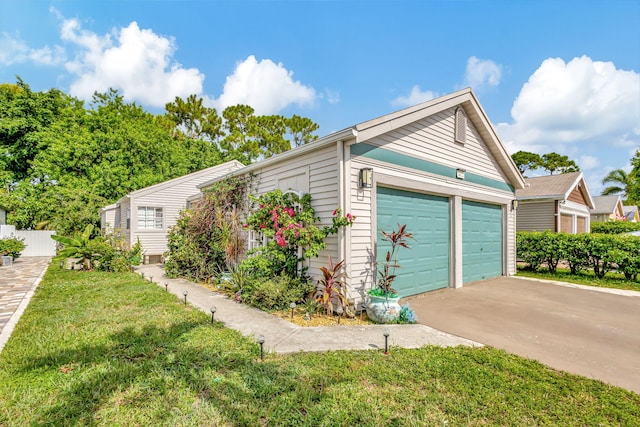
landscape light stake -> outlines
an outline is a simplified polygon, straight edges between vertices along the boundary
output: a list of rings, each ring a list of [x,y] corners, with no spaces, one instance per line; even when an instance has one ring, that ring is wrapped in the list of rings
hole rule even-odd
[[[164,283],[165,287],[165,291],[168,292],[168,283],[166,282]]]
[[[145,279],[145,275],[144,272],[141,272],[140,274],[143,281]]]
[[[342,306],[338,306],[338,309],[337,307],[336,312],[338,316],[338,324],[340,324],[340,321],[342,316],[344,312]]]
[[[257,338],[257,342],[259,343],[260,347],[260,356],[262,362],[264,359],[264,355],[263,346],[265,342],[265,338],[264,335],[259,335]]]
[[[296,306],[296,303],[295,302],[291,302],[289,306],[290,306],[291,310],[291,319],[295,318],[294,317],[294,310]]]
[[[214,317],[215,313],[217,310],[217,309],[214,305],[213,308],[212,306],[210,310],[211,312],[211,323],[214,324]]]
[[[187,302],[187,298],[188,292],[186,289],[183,293],[184,297],[184,303],[186,306]]]
[[[63,269],[64,264],[64,260],[61,260],[59,266],[60,269]]]
[[[385,349],[384,354],[388,354],[388,338],[390,334],[389,329],[387,328],[385,328],[383,334],[385,338]]]
[[[153,283],[153,276],[150,276],[150,280],[149,278],[150,283]]]

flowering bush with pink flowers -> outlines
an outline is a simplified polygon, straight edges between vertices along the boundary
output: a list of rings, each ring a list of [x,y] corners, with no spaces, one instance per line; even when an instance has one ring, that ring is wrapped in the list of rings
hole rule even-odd
[[[311,205],[311,197],[308,193],[301,197],[291,192],[284,193],[279,190],[275,190],[258,197],[251,197],[256,208],[247,218],[245,228],[260,233],[268,239],[267,245],[257,250],[261,257],[265,257],[268,261],[270,273],[276,275],[283,273],[295,278],[299,275],[298,264],[302,260],[317,256],[320,250],[325,249],[325,239],[329,236],[338,232],[341,227],[351,226],[356,217],[348,213],[344,216],[339,208],[333,212],[332,224],[321,228],[316,223],[320,221]],[[248,264],[255,263],[250,257]]]

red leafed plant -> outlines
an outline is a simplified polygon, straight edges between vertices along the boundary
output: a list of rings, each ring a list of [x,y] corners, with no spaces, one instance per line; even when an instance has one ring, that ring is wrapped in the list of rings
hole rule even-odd
[[[402,225],[398,224],[398,230],[394,230],[389,233],[381,231],[384,240],[391,243],[391,250],[387,251],[382,268],[378,270],[379,279],[378,280],[378,287],[371,290],[369,294],[379,296],[390,296],[397,295],[397,291],[391,286],[396,278],[395,270],[400,266],[397,261],[399,247],[410,248],[406,241],[408,239],[413,239],[412,233],[406,232],[406,224]]]
[[[322,278],[318,280],[314,297],[317,302],[323,306],[328,316],[332,315],[334,307],[334,301],[345,310],[348,303],[347,298],[347,284],[346,280],[347,276],[343,270],[344,264],[344,260],[334,265],[330,255],[327,267],[321,267],[322,274]]]

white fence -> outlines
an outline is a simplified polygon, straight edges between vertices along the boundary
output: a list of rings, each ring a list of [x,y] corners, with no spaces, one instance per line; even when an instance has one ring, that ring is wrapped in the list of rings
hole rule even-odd
[[[45,231],[47,230],[38,231],[16,230],[14,225],[0,225],[0,238],[11,237],[15,237],[24,240],[25,248],[20,256],[56,256],[56,242],[51,237],[51,235],[55,234],[55,231]]]

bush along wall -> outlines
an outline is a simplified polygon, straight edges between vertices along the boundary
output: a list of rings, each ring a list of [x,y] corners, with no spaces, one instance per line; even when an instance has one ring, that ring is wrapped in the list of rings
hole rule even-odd
[[[629,280],[636,280],[640,271],[640,237],[627,235],[599,234],[593,233],[575,234],[544,232],[517,232],[517,251],[518,259],[526,264],[525,268],[535,271],[545,265],[549,271],[554,274],[559,263],[564,262],[568,265],[573,275],[585,269],[591,269],[598,278],[604,277],[606,273],[615,270],[621,272]]]
[[[592,233],[605,234],[620,234],[628,232],[636,231],[640,231],[640,223],[637,223],[625,221],[610,221],[606,222],[592,222],[590,226]]]

